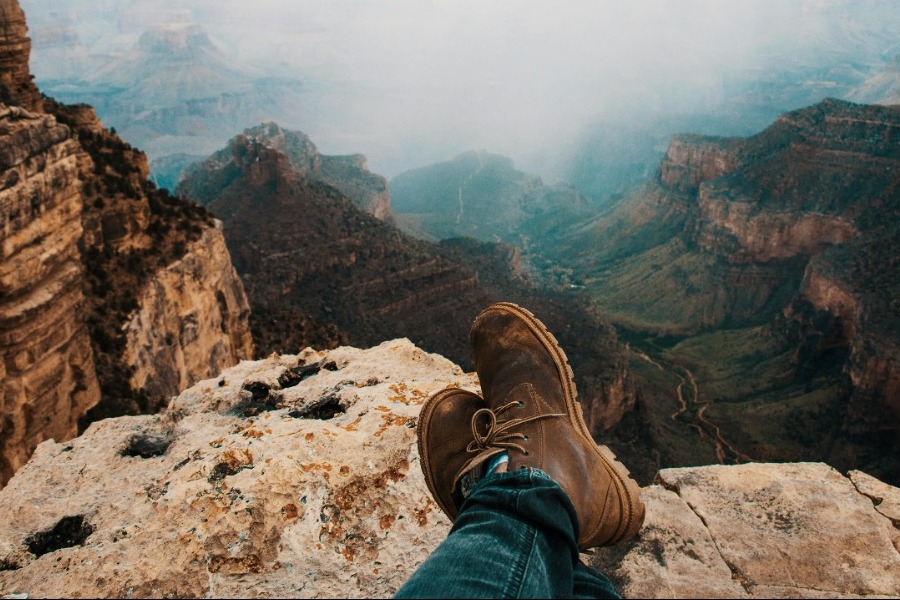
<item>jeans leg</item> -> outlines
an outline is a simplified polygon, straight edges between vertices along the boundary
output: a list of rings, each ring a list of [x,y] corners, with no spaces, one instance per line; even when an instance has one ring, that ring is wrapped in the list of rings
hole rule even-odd
[[[572,598],[577,599],[620,599],[621,597],[609,579],[599,571],[583,564],[581,561],[577,561],[574,567],[573,576],[573,589]]]
[[[462,506],[459,516],[448,536],[400,589],[395,598],[517,598],[530,597],[567,598],[573,595],[573,570],[578,562],[576,513],[567,495],[548,475],[536,469],[522,469],[516,471],[492,475],[482,480]]]

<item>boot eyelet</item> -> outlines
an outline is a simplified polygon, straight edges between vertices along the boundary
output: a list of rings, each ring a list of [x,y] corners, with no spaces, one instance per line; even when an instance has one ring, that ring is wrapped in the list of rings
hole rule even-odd
[[[520,400],[517,404],[519,408],[520,407],[524,407],[524,402]]]
[[[524,453],[525,456],[528,456],[529,454],[528,450],[527,452],[526,450]]]
[[[523,441],[527,442],[528,440],[529,442],[529,436],[525,435],[523,439]]]

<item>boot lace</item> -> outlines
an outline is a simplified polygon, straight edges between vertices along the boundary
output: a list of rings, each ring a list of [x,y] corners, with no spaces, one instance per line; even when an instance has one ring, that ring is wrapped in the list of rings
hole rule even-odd
[[[514,418],[502,421],[497,418],[514,407],[523,405],[518,401],[512,401],[494,410],[487,408],[480,409],[473,414],[471,421],[471,427],[473,439],[467,446],[466,453],[475,453],[459,471],[455,479],[458,481],[462,476],[492,456],[509,449],[516,449],[527,455],[528,451],[519,441],[527,441],[528,437],[516,429],[523,425],[546,418],[565,417],[564,413],[546,413],[523,418]]]

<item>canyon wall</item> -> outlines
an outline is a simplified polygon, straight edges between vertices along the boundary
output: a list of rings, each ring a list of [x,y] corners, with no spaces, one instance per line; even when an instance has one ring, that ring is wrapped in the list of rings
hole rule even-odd
[[[16,1],[0,2],[0,54],[2,98],[9,104],[0,105],[0,336],[0,486],[6,482],[43,439],[65,440],[77,435],[80,426],[96,418],[157,409],[184,386],[251,355],[252,349],[247,321],[248,308],[241,284],[229,261],[222,235],[204,209],[158,190],[149,182],[146,156],[104,128],[90,107],[62,105],[49,98],[43,99],[31,81],[24,14]]]
[[[90,340],[84,320],[83,270],[77,245],[81,234],[82,195],[77,166],[82,150],[67,128],[51,116],[31,113],[19,108],[0,105],[0,176],[3,182],[0,192],[0,375],[0,484],[4,483],[26,462],[33,448],[46,439],[67,439],[77,435],[77,419],[100,400]]]
[[[718,435],[728,442],[715,447],[719,460],[822,460],[846,468],[863,468],[894,483],[900,481],[900,413],[897,406],[900,334],[900,267],[896,250],[900,241],[900,108],[828,100],[784,115],[760,133],[742,139],[680,134],[673,138],[655,180],[588,224],[561,234],[553,259],[574,271],[573,277],[639,352],[632,368],[641,423],[634,431],[650,434],[664,466],[712,460],[703,450]],[[679,403],[696,404],[697,419],[682,419]]]
[[[734,169],[741,163],[735,148],[738,138],[720,138],[686,134],[675,136],[671,139],[661,163],[658,179],[668,189],[686,194],[695,194],[701,183],[714,179]]]
[[[138,307],[126,327],[125,363],[132,367],[131,386],[157,398],[169,398],[201,379],[213,376],[238,360],[252,357],[252,342],[247,322],[250,309],[243,287],[230,261],[224,239],[219,228],[205,229],[199,240],[190,243],[184,256],[159,271],[147,283],[138,298]]]
[[[319,178],[329,158],[312,152],[308,136],[269,124],[255,127],[232,139],[227,147],[191,169],[177,190],[205,204],[223,220],[223,230],[233,262],[246,287],[252,311],[250,321],[259,357],[272,352],[293,352],[305,346],[332,347],[343,342],[364,346],[401,336],[464,365],[471,364],[468,334],[473,318],[490,303],[502,300],[520,303],[540,317],[560,339],[573,365],[585,407],[597,406],[596,427],[611,428],[635,402],[623,375],[624,359],[613,329],[572,291],[547,291],[531,286],[521,266],[521,252],[505,244],[487,244],[469,239],[431,243],[415,239],[360,208],[359,203]],[[615,408],[607,407],[615,397]]]
[[[184,391],[160,414],[110,419],[95,423],[79,438],[67,443],[44,442],[0,496],[0,595],[56,596],[61,590],[74,597],[391,597],[446,536],[451,524],[432,499],[424,481],[416,440],[419,411],[428,396],[451,385],[478,392],[477,379],[441,356],[425,353],[406,340],[393,340],[365,350],[346,347],[245,361]],[[655,484],[641,490],[648,514],[636,539],[580,558],[609,574],[623,595],[633,598],[684,597],[743,598],[792,597],[900,597],[900,491],[858,471],[844,475],[820,462],[680,468],[661,471]]]

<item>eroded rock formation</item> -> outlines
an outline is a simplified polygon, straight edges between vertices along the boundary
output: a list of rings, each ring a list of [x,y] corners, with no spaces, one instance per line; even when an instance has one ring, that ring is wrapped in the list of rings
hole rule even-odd
[[[864,468],[893,482],[899,481],[897,383],[900,331],[896,299],[900,293],[896,254],[900,208],[900,108],[827,101],[786,114],[761,133],[744,139],[683,135],[673,138],[656,179],[591,224],[562,235],[554,255],[559,264],[569,265],[607,317],[628,331],[623,337],[638,342],[635,372],[643,405],[644,430],[657,439],[662,466],[714,461],[823,460],[847,468]],[[705,443],[688,445],[690,431],[699,432]],[[711,443],[715,454],[702,454]]]
[[[0,495],[0,587],[0,594],[54,595],[63,588],[69,596],[114,597],[214,596],[309,597],[390,597],[447,534],[450,524],[430,497],[421,474],[415,431],[419,409],[429,395],[451,384],[478,391],[477,379],[442,357],[423,352],[405,340],[393,340],[367,350],[344,347],[325,352],[307,351],[238,365],[183,392],[162,414],[97,421],[84,435],[68,443],[45,442]],[[700,467],[661,471],[658,484],[643,489],[648,518],[637,540],[585,558],[606,570],[627,597],[900,596],[899,491],[857,471],[846,478],[823,464],[756,465]]]
[[[252,342],[247,324],[249,305],[241,283],[231,264],[221,231],[207,227],[196,241],[190,242],[183,257],[168,265],[148,281],[137,300],[138,308],[133,314],[126,327],[125,363],[133,367],[130,383],[133,389],[138,389],[155,398],[166,398],[176,395],[200,379],[214,375],[236,362],[236,358],[250,358]]]

